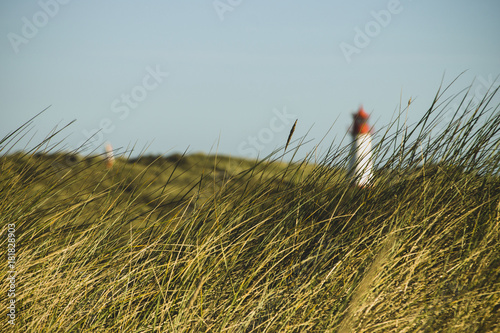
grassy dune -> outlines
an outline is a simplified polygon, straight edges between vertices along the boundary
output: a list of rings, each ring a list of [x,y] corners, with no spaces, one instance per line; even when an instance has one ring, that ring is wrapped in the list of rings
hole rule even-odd
[[[40,150],[4,155],[0,158],[0,214],[2,234],[7,235],[8,224],[16,224],[16,327],[19,332],[306,332],[481,332],[500,331],[500,135],[500,109],[491,103],[495,90],[477,104],[462,104],[457,115],[439,134],[430,135],[445,105],[439,93],[420,122],[406,129],[398,120],[376,135],[377,173],[373,186],[362,189],[350,187],[345,177],[345,147],[331,147],[320,162],[312,163],[309,159],[285,164],[278,153],[257,162],[224,156],[176,155],[164,157],[118,158],[114,167],[107,171],[102,157],[73,155]],[[5,153],[11,139],[24,132],[22,127],[1,142]],[[1,283],[0,293],[7,295],[8,283]],[[7,237],[2,237],[0,247],[7,249]],[[1,270],[2,281],[6,281],[7,271]],[[13,328],[4,322],[3,331]]]

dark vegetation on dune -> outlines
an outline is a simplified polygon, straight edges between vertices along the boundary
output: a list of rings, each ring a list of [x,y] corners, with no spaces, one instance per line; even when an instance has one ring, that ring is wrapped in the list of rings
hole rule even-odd
[[[206,331],[257,332],[481,332],[500,331],[500,149],[500,107],[491,103],[497,91],[492,91],[479,103],[467,103],[467,93],[454,97],[462,102],[453,119],[440,133],[430,135],[441,113],[449,104],[440,91],[419,124],[398,127],[398,120],[376,134],[377,171],[373,186],[361,189],[350,186],[345,173],[347,147],[331,147],[319,162],[308,159],[285,163],[278,151],[264,160],[252,161],[232,157],[199,154],[162,156],[118,157],[112,169],[106,169],[103,156],[85,156],[42,149],[46,141],[32,151],[5,154],[0,158],[0,226],[5,236],[8,224],[15,223],[17,251],[16,329],[26,332],[201,332]],[[25,133],[23,126],[1,142],[4,154],[12,139]],[[7,294],[8,285],[0,284],[0,293]],[[6,237],[2,238],[0,247],[7,248]],[[5,269],[1,271],[2,282],[7,276]],[[2,330],[12,329],[6,323]]]

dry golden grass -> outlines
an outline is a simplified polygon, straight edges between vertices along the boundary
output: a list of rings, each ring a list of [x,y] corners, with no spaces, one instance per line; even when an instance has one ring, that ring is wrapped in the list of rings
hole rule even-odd
[[[364,189],[350,188],[345,176],[345,147],[332,148],[318,164],[306,160],[288,164],[276,160],[250,161],[221,156],[193,155],[131,159],[117,158],[112,169],[106,169],[103,156],[17,153],[0,156],[0,225],[5,235],[9,222],[16,225],[17,260],[16,329],[20,332],[344,332],[499,332],[500,304],[500,202],[499,153],[500,112],[488,105],[488,96],[480,105],[460,115],[423,150],[421,143],[427,139],[438,107],[436,100],[420,123],[391,137],[378,132],[378,169],[374,186]],[[1,283],[0,293],[7,294],[8,284]],[[1,279],[6,280],[6,270],[2,270]],[[5,322],[3,332],[12,328]],[[3,237],[0,247],[8,247]]]

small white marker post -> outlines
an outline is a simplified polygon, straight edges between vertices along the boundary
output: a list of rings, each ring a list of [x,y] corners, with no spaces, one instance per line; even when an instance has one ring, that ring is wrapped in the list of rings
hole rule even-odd
[[[111,169],[113,167],[115,160],[113,152],[113,149],[110,143],[107,143],[105,147],[106,155],[106,167],[107,169]]]
[[[369,115],[364,110],[361,105],[357,113],[353,114],[353,124],[351,134],[353,140],[351,146],[349,166],[349,177],[356,186],[361,187],[369,186],[373,176],[372,144],[371,131],[368,122]]]

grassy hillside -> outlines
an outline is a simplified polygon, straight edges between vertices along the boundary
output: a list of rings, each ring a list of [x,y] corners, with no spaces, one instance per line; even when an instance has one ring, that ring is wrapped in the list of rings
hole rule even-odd
[[[333,147],[318,164],[306,160],[287,164],[277,155],[263,161],[251,161],[224,156],[178,155],[132,159],[119,158],[112,169],[106,169],[103,158],[39,151],[3,155],[0,159],[0,214],[2,233],[7,236],[9,225],[15,224],[16,316],[14,327],[21,332],[251,332],[440,332],[481,332],[500,331],[500,173],[500,113],[487,96],[479,105],[469,105],[438,135],[429,140],[438,103],[434,101],[421,122],[412,127],[398,129],[393,137],[378,132],[376,179],[371,187],[359,189],[348,185],[342,147]],[[7,295],[10,285],[1,283],[0,293]],[[8,238],[2,236],[1,247],[7,249]],[[9,271],[1,270],[2,281],[6,281]],[[3,331],[13,328],[4,322]]]
[[[58,230],[78,227],[83,228],[97,216],[111,210],[126,211],[128,215],[119,226],[125,231],[131,228],[135,231],[145,229],[148,221],[160,218],[171,218],[175,215],[190,212],[204,204],[223,189],[260,186],[266,182],[288,184],[293,177],[291,170],[298,169],[276,161],[259,162],[225,156],[210,156],[199,154],[186,156],[179,154],[164,157],[158,156],[143,156],[133,159],[121,157],[117,159],[112,169],[107,170],[104,156],[92,156],[84,157],[78,154],[50,153],[37,153],[33,154],[18,153],[0,157],[4,175],[8,180],[7,187],[22,188],[22,201],[27,200],[36,205],[36,212],[43,214],[65,207],[72,208],[57,218],[49,221],[49,215],[43,220],[49,223],[51,232]],[[286,169],[289,174],[279,179],[275,177]],[[301,171],[312,169],[308,167]]]

